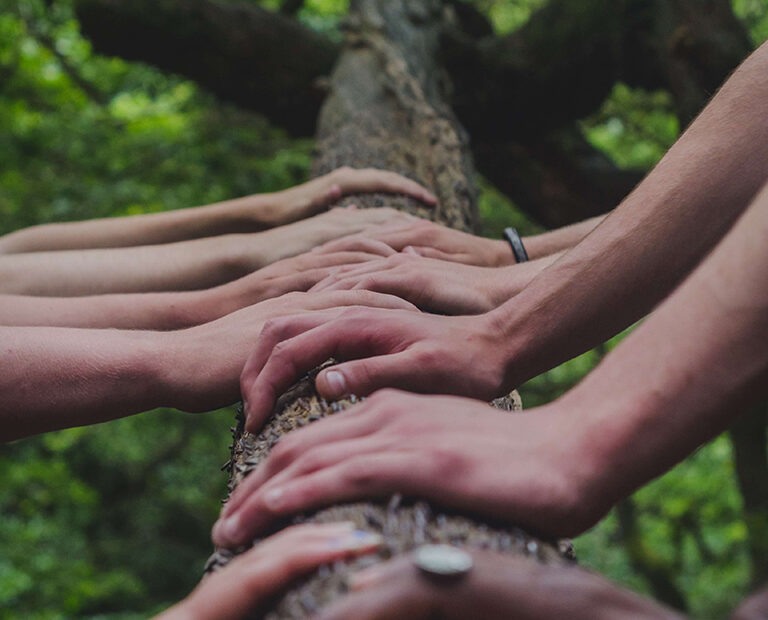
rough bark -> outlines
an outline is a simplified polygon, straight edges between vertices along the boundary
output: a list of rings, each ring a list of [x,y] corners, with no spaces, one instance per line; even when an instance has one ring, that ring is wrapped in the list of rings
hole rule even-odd
[[[447,80],[435,58],[443,12],[440,0],[357,0],[352,3],[351,17],[347,25],[348,43],[331,80],[331,93],[321,114],[315,171],[318,175],[339,165],[376,166],[405,173],[429,186],[441,199],[441,207],[430,215],[436,220],[464,229],[472,229],[476,220],[475,192],[472,180],[473,171],[465,134],[443,101]],[[472,513],[442,510],[416,498],[403,499],[397,496],[381,502],[365,502],[336,506],[308,515],[297,516],[293,521],[352,520],[360,527],[380,533],[386,543],[377,555],[325,567],[300,582],[276,601],[266,618],[304,618],[345,592],[348,572],[404,552],[428,542],[448,542],[457,546],[486,548],[512,554],[530,555],[546,562],[564,562],[571,553],[569,544],[539,540],[508,524],[492,523]],[[273,416],[258,436],[244,432],[241,423],[234,430],[230,490],[269,453],[272,446],[287,432],[352,405],[356,397],[329,404],[315,395],[311,373],[279,400]],[[225,563],[238,550],[217,550],[207,566],[211,570]],[[377,206],[385,201],[383,196],[361,196],[351,198],[363,206]],[[520,407],[517,394],[495,404],[511,411]],[[398,201],[399,207],[425,215],[426,211],[409,200]]]

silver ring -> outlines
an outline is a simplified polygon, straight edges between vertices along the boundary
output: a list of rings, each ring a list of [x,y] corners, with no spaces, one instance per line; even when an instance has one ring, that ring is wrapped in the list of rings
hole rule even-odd
[[[413,562],[420,570],[428,574],[443,577],[459,577],[469,572],[473,566],[473,557],[466,552],[454,546],[441,544],[437,545],[424,545],[417,548],[413,554]]]

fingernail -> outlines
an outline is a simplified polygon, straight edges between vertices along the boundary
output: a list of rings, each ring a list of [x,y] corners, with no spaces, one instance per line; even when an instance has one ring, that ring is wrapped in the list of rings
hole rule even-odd
[[[275,488],[265,493],[264,500],[265,505],[271,510],[275,511],[279,509],[283,505],[284,501],[284,490],[281,488]]]
[[[384,564],[376,564],[351,575],[348,580],[350,590],[362,590],[380,581],[385,573]]]
[[[247,420],[249,415],[249,406],[247,400],[243,396],[242,403],[242,407],[244,419]]]
[[[240,517],[239,513],[234,515],[217,521],[213,529],[213,538],[226,543],[234,543],[238,541],[240,532]]]
[[[346,383],[343,374],[338,371],[330,370],[325,373],[324,377],[328,387],[328,395],[334,397],[338,397],[346,394]]]
[[[382,539],[380,535],[361,530],[355,530],[347,534],[330,540],[328,545],[332,548],[353,551],[377,547],[382,543]]]

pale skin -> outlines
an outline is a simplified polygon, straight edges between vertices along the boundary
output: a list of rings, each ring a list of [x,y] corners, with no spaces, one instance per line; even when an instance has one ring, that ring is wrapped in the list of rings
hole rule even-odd
[[[507,241],[481,237],[460,231],[426,220],[420,220],[416,222],[396,223],[367,231],[359,235],[339,239],[331,246],[338,251],[347,249],[347,245],[362,237],[383,242],[398,251],[405,251],[423,257],[483,267],[497,267],[515,265],[516,261]],[[555,255],[574,246],[595,229],[606,216],[599,216],[582,222],[537,235],[523,238],[524,245],[531,261]]]
[[[239,279],[203,291],[187,291],[94,295],[74,297],[46,297],[19,295],[0,295],[0,325],[131,329],[164,331],[181,329],[209,322],[256,303],[277,297],[290,292],[305,291],[332,272],[339,265],[352,265],[395,254],[394,250],[383,244],[372,240],[360,239],[353,250],[338,252],[326,251],[322,245],[317,252],[306,253],[279,261]]]
[[[377,192],[409,195],[429,205],[435,205],[436,199],[432,194],[415,182],[395,173],[371,169],[357,169],[343,167],[298,186],[275,193],[254,195],[205,206],[137,216],[40,225],[11,233],[0,238],[0,254],[156,245],[214,236],[259,231],[297,221],[314,215],[346,194]]]
[[[660,474],[727,428],[752,400],[766,393],[768,370],[768,262],[768,185],[728,234],[685,282],[574,389],[551,404],[513,416],[489,410],[487,405],[465,399],[417,396],[395,391],[380,392],[352,410],[292,433],[279,443],[264,464],[237,488],[212,534],[216,543],[232,545],[247,539],[276,517],[328,504],[399,492],[424,497],[445,505],[472,509],[554,536],[576,536],[595,524],[615,503]],[[435,377],[431,366],[447,355],[463,367],[447,390],[482,390],[478,397],[486,398],[499,392],[487,375],[495,362],[488,342],[489,356],[474,358],[446,351],[419,353],[422,364],[412,384]],[[280,390],[291,374],[283,370],[276,385],[262,383],[261,359],[250,359],[241,379],[250,412],[246,428],[257,429],[263,420],[254,415],[254,400],[273,398],[268,389]],[[308,365],[327,357],[327,344],[316,329],[302,340]],[[425,315],[378,311],[382,319],[391,313],[413,328],[413,339],[427,326]],[[357,310],[339,311],[349,329],[358,334],[365,327],[354,318]],[[455,317],[442,319],[465,346],[473,334],[460,333]],[[355,357],[355,340],[349,337],[350,347],[334,349],[334,357]],[[326,322],[328,311],[304,318],[309,323]],[[366,341],[366,345],[391,346],[391,341]],[[392,356],[401,359],[411,350],[401,342],[403,351]]]
[[[340,291],[319,294],[293,293],[262,302],[200,326],[171,332],[64,328],[56,327],[0,327],[0,364],[4,370],[0,378],[0,443],[47,431],[102,422],[164,406],[191,412],[209,411],[239,401],[239,376],[245,361],[265,322],[271,318],[300,310],[309,313],[343,305],[367,305],[416,310],[409,303],[395,297],[363,291]]]
[[[404,252],[361,264],[350,264],[333,268],[329,274],[309,290],[313,291],[362,289],[396,295],[411,302],[424,311],[443,314],[480,314],[495,309],[524,289],[541,271],[557,260],[562,253],[557,253],[525,263],[499,267],[478,266],[459,263],[446,264],[445,260],[421,257],[407,247]]]
[[[663,304],[574,389],[549,405],[513,415],[492,409],[485,403],[448,396],[420,396],[392,390],[380,391],[352,409],[299,430],[282,439],[264,463],[237,488],[212,532],[216,543],[226,545],[237,544],[283,516],[331,504],[400,493],[426,498],[439,505],[467,509],[528,527],[549,536],[576,536],[592,526],[614,503],[658,475],[727,428],[752,401],[766,395],[768,381],[768,247],[768,185],[712,253]],[[367,570],[352,579],[352,594],[320,615],[321,620],[356,618],[616,618],[681,618],[670,610],[577,569],[545,566],[475,551],[475,566],[465,578],[449,587],[425,579],[405,557]],[[733,620],[762,619],[768,606],[768,590],[761,590],[732,613]]]
[[[425,620],[436,618],[447,620],[490,620],[560,618],[591,620],[622,618],[640,618],[662,620],[681,620],[682,616],[655,602],[619,587],[596,575],[573,566],[548,566],[522,558],[472,549],[473,566],[470,572],[457,580],[433,580],[417,569],[409,554],[357,572],[349,578],[349,594],[319,613],[316,620]],[[315,568],[342,558],[373,551],[381,542],[378,536],[355,529],[352,523],[295,525],[267,539],[203,581],[190,595],[157,618],[164,620],[211,620],[224,617],[235,619],[255,616],[263,604],[297,577]],[[763,592],[749,599],[733,613],[732,620],[756,620],[764,617],[767,595]]]
[[[417,221],[413,217],[390,208],[362,209],[340,208],[291,224],[256,233],[235,234],[156,245],[121,248],[72,250],[22,253],[0,256],[0,294],[62,297],[106,294],[196,290],[213,287],[245,276],[276,261],[303,253],[333,239],[387,223]]]
[[[373,551],[382,543],[377,535],[355,529],[354,523],[342,522],[326,524],[312,524],[290,527],[266,539],[250,550],[234,559],[223,569],[205,578],[189,596],[158,616],[157,620],[218,620],[222,618],[235,619],[250,617],[274,595],[297,578],[321,565]]]
[[[244,374],[243,390],[249,406],[249,427],[257,428],[271,408],[276,395],[311,364],[332,357],[348,361],[318,375],[316,384],[321,396],[332,398],[348,393],[364,395],[386,386],[431,393],[451,393],[481,398],[491,398],[600,343],[642,317],[677,286],[731,228],[768,177],[768,43],[747,59],[647,178],[581,242],[538,275],[513,299],[485,315],[454,317],[417,315],[401,320],[396,313],[363,310],[358,313],[327,312],[312,319],[291,317],[269,322]]]
[[[363,570],[352,577],[348,596],[320,613],[317,620],[397,620],[403,618],[422,620],[437,618],[445,620],[538,620],[544,618],[567,618],[575,620],[611,620],[617,618],[634,618],[679,620],[683,617],[650,600],[616,586],[598,576],[575,567],[565,566],[545,566],[534,561],[482,551],[472,551],[473,567],[469,573],[456,581],[447,582],[429,578],[419,571],[408,556],[401,556],[389,562]]]

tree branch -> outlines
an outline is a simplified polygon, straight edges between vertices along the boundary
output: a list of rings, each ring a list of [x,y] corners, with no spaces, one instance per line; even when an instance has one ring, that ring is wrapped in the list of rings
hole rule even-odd
[[[339,50],[337,45],[287,16],[265,10],[249,2],[223,3],[212,0],[131,0],[78,0],[75,6],[82,28],[98,52],[150,63],[162,69],[180,74],[197,82],[223,99],[264,114],[272,121],[295,135],[312,135],[324,93],[317,80],[331,71]]]
[[[548,227],[558,227],[607,212],[615,207],[643,178],[644,172],[618,169],[609,158],[589,144],[575,126],[542,137],[536,142],[528,144],[514,141],[499,143],[475,143],[473,151],[480,171],[502,192],[511,198],[518,206],[535,220]]]

